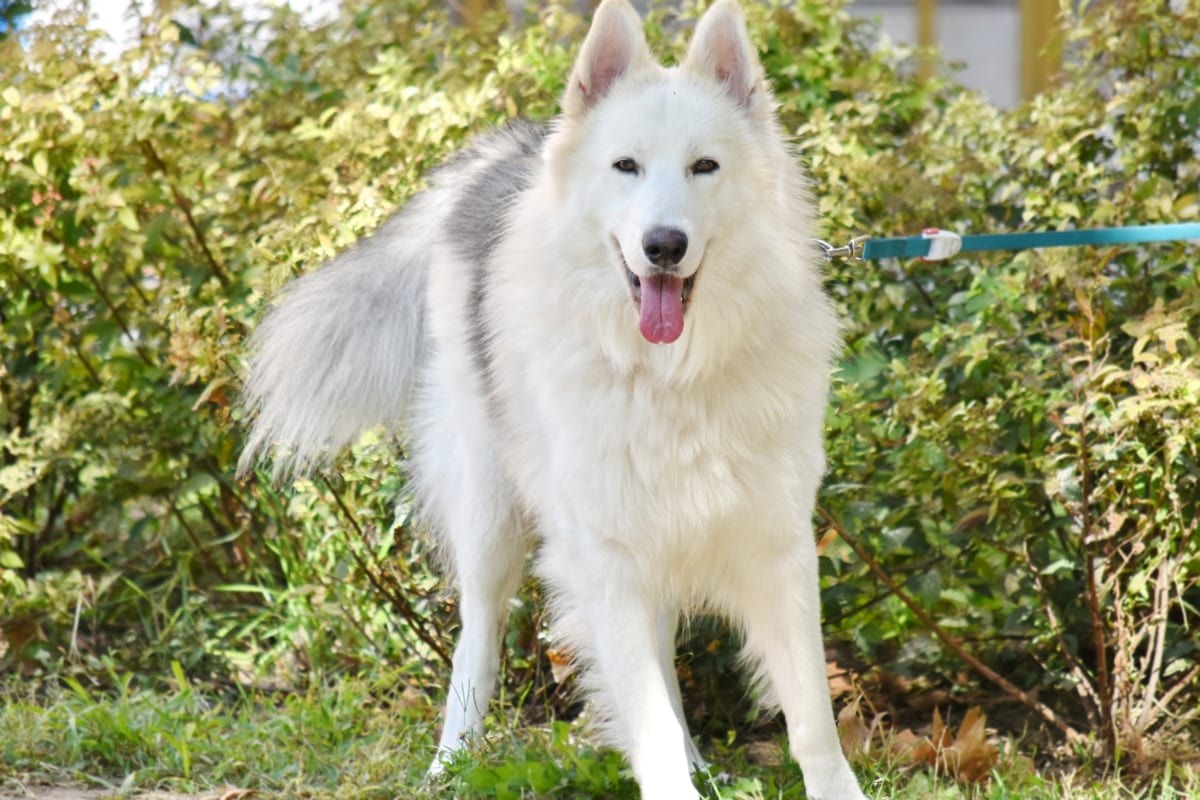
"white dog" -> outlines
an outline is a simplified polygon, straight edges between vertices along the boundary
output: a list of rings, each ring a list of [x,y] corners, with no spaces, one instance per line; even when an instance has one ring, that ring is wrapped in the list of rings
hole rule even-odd
[[[287,288],[254,336],[246,389],[247,406],[257,415],[242,466],[273,445],[279,470],[304,469],[336,452],[365,428],[382,423],[405,429],[412,445],[416,494],[454,572],[462,618],[435,771],[479,729],[497,680],[500,623],[532,549],[537,573],[553,595],[556,631],[586,667],[586,685],[647,800],[697,798],[688,767],[701,763],[685,727],[674,665],[675,634],[681,614],[703,609],[725,614],[744,635],[745,656],[765,702],[781,706],[810,797],[849,800],[864,797],[839,747],[827,688],[819,616],[818,569],[811,519],[824,464],[821,430],[838,327],[821,285],[805,181],[777,126],[771,96],[736,2],[719,0],[700,21],[684,63],[668,70],[651,58],[637,13],[625,0],[607,0],[599,7],[562,99],[562,115],[546,129],[519,123],[481,138],[434,174],[431,187],[360,245]]]

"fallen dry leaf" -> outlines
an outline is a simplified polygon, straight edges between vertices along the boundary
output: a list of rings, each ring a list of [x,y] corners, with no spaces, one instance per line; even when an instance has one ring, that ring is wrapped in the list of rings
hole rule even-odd
[[[219,800],[245,800],[252,797],[256,794],[256,790],[250,789],[229,788],[225,792],[221,794]]]
[[[778,767],[784,763],[784,754],[783,749],[775,740],[763,740],[750,743],[746,748],[746,757],[750,763],[757,766],[772,767]]]
[[[843,707],[837,717],[837,727],[843,753],[850,759],[869,751],[871,736],[871,731],[861,713],[861,696]]]
[[[563,683],[576,671],[577,667],[570,653],[561,649],[547,648],[546,655],[551,667],[552,678],[558,685]]]
[[[945,723],[941,715],[939,710],[934,708],[931,729],[930,741],[936,751],[940,751],[951,745],[953,736],[952,731]]]
[[[897,674],[881,669],[876,669],[875,678],[881,691],[887,696],[893,698],[910,697],[914,690],[910,680]]]
[[[887,711],[881,712],[875,709],[869,696],[856,687],[854,698],[843,706],[836,719],[838,733],[843,752],[847,757],[853,760],[869,754],[887,718]]]
[[[999,753],[997,748],[987,741],[985,725],[986,718],[978,707],[971,707],[960,725],[952,746],[944,751],[946,766],[949,773],[959,780],[973,783],[985,780],[991,772],[998,758]]]
[[[936,767],[937,759],[937,749],[930,739],[918,735],[910,729],[905,729],[892,735],[891,750],[901,764],[908,766],[923,766]]]
[[[918,736],[909,728],[894,734],[892,738],[892,751],[901,762],[913,766],[926,766],[963,782],[977,783],[986,780],[998,760],[999,750],[986,739],[986,717],[978,707],[973,707],[966,714],[955,735],[936,708],[933,713],[930,736],[926,738]]]
[[[827,680],[832,700],[857,690],[852,671],[841,666],[834,660],[826,661]]]

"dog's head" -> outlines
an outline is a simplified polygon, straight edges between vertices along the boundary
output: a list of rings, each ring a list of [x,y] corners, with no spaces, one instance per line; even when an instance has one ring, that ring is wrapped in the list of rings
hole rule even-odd
[[[663,69],[650,54],[638,14],[626,0],[604,0],[597,10],[562,99],[563,115],[550,150],[551,167],[561,185],[570,187],[564,202],[583,204],[591,226],[603,229],[607,257],[633,303],[640,332],[651,343],[668,344],[681,337],[684,321],[714,245],[736,236],[741,218],[765,199],[753,195],[772,185],[770,158],[761,152],[766,133],[773,125],[773,102],[763,82],[763,71],[747,33],[742,11],[734,0],[718,0],[699,22],[685,60],[677,68]]]

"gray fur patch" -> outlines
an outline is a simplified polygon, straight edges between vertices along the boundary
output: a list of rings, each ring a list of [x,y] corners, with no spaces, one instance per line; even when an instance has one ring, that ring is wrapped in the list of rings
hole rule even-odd
[[[461,155],[452,159],[446,166],[451,168],[462,159],[480,159],[486,161],[484,168],[474,177],[469,186],[461,188],[461,198],[446,222],[445,234],[447,240],[455,245],[461,254],[476,264],[486,262],[497,241],[503,237],[508,209],[515,197],[528,188],[539,160],[546,132],[545,128],[519,119],[499,130],[480,139]]]
[[[530,186],[540,160],[546,129],[530,122],[518,120],[480,141],[460,157],[486,158],[486,165],[463,190],[461,198],[446,223],[445,236],[473,266],[468,312],[471,351],[487,392],[491,394],[491,371],[490,336],[484,312],[488,289],[489,264],[495,245],[504,235],[509,211],[516,198]]]

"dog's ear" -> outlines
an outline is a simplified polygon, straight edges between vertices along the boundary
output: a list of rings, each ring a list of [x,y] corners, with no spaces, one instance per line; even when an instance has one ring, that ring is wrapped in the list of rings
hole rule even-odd
[[[595,12],[590,30],[584,42],[569,80],[562,102],[563,111],[568,116],[581,115],[596,104],[623,75],[655,64],[644,36],[641,18],[627,0],[603,0]]]
[[[719,0],[707,11],[698,24],[683,65],[685,70],[711,78],[724,85],[726,91],[744,107],[749,108],[766,95],[763,85],[763,71],[755,49],[749,38],[743,13],[736,0]]]

